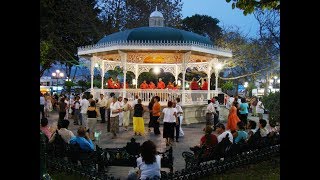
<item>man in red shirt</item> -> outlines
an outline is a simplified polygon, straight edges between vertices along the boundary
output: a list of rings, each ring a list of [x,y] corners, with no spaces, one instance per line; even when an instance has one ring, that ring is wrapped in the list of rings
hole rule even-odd
[[[114,89],[114,83],[112,77],[109,77],[107,82],[108,88],[109,89]]]
[[[155,89],[156,87],[154,83],[152,82],[154,81],[150,81],[149,85],[148,86],[149,89]]]
[[[202,85],[201,90],[208,90],[208,83],[205,78],[204,81]]]
[[[157,88],[160,89],[165,89],[166,85],[165,84],[162,80],[163,79],[159,78],[159,83],[158,81]]]
[[[199,86],[198,83],[194,77],[192,81],[190,84],[190,89],[193,90],[199,90]],[[198,93],[192,92],[191,93],[192,101],[197,101],[197,99]]]
[[[147,85],[146,80],[144,80],[142,84],[140,86],[141,89],[147,89],[148,87],[148,83]]]

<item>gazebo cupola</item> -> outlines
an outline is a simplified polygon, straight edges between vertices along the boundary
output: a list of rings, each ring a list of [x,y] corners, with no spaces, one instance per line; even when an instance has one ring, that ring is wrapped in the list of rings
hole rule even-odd
[[[149,27],[164,27],[164,18],[161,12],[157,11],[157,7],[156,6],[156,10],[150,14],[149,21]]]

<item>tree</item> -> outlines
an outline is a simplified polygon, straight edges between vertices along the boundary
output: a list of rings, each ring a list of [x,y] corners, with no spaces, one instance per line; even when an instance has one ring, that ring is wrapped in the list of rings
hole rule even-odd
[[[43,62],[47,62],[45,66],[41,66],[42,70],[39,72],[44,72],[44,70],[50,68],[53,62],[57,61],[68,66],[66,75],[70,77],[70,72],[71,66],[78,63],[77,48],[84,45],[93,44],[102,37],[103,33],[101,23],[98,17],[99,10],[97,9],[95,0],[78,1],[74,0],[55,1],[49,0],[40,0],[40,42],[44,42],[41,48],[41,53],[46,54],[47,51],[52,52],[48,59],[40,60]]]
[[[220,21],[217,19],[207,15],[202,15],[196,14],[190,17],[186,17],[186,18],[182,20],[182,29],[196,33],[202,35],[206,37],[209,37],[211,41],[215,42],[216,39],[220,38],[220,37],[222,34],[222,30],[220,26],[218,24]]]
[[[77,85],[81,87],[81,91],[83,92],[90,87],[90,83],[86,81],[80,80],[76,83],[79,84]]]
[[[99,0],[97,4],[101,12],[100,11],[99,18],[103,21],[104,31],[105,35],[107,35],[123,30],[125,26],[127,13],[126,10],[126,2],[122,0]]]
[[[149,18],[150,14],[155,10],[156,6],[158,10],[159,11],[163,14],[165,21],[166,26],[171,27],[180,27],[181,25],[182,14],[181,13],[182,8],[182,4],[181,0],[126,0],[126,11],[127,16],[125,20],[126,20],[126,26],[125,24],[126,29],[135,28],[137,27],[148,26]]]
[[[269,112],[269,123],[273,123],[277,122],[280,123],[280,92],[274,92],[276,93],[271,93],[267,95],[263,96],[262,101],[264,105],[265,109],[267,109]]]
[[[224,80],[236,80],[236,87],[238,84],[240,79],[242,79],[250,77],[252,82],[256,80],[259,77],[267,77],[266,73],[270,72],[279,67],[279,55],[279,51],[276,50],[273,45],[264,41],[259,38],[248,38],[241,33],[238,28],[231,29],[224,29],[223,34],[217,41],[218,46],[231,49],[234,57],[224,60],[225,67],[223,71],[224,71],[227,77],[218,77]]]
[[[236,7],[242,10],[244,10],[243,13],[245,15],[250,14],[256,10],[263,10],[267,9],[269,10],[273,9],[279,11],[280,11],[280,0],[232,0],[232,4],[232,9],[236,8]],[[226,0],[227,4],[231,2],[231,0]]]
[[[230,90],[233,90],[234,88],[234,83],[231,81],[225,81],[227,82],[223,83],[221,87],[222,91],[226,92]]]

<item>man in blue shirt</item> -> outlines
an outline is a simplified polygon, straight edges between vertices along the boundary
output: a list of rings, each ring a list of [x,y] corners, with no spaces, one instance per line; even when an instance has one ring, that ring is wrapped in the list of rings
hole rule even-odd
[[[85,151],[86,152],[94,151],[94,145],[90,138],[89,137],[88,133],[86,133],[86,131],[84,127],[79,127],[77,132],[77,136],[73,137],[72,139],[71,137],[70,144],[79,144],[81,150]]]

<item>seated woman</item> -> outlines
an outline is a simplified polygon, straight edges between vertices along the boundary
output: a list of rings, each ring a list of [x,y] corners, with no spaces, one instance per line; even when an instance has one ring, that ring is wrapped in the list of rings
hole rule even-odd
[[[71,137],[70,144],[79,144],[81,150],[85,151],[86,152],[94,151],[94,145],[90,138],[89,139],[89,135],[90,134],[86,133],[86,131],[85,127],[79,127],[77,132],[77,136],[73,137],[72,139]]]
[[[244,123],[242,122],[238,122],[237,125],[237,131],[236,129],[235,133],[231,133],[233,134],[233,143],[239,144],[238,143],[243,140],[244,141],[246,141],[248,137],[248,135],[246,131],[245,133]]]
[[[213,130],[211,126],[209,125],[207,125],[204,131],[205,133],[206,134],[202,136],[200,140],[200,145],[195,146],[191,148],[190,148],[193,152],[194,150],[194,154],[198,154],[200,149],[202,149],[200,148],[204,146],[208,147],[212,147],[215,146],[218,142],[216,135],[212,134]],[[204,152],[204,155],[206,155],[210,152]],[[207,150],[209,150],[208,148]]]
[[[40,129],[47,137],[49,139],[51,138],[52,134],[50,127],[48,125],[48,119],[44,117],[42,118],[40,123],[41,123]]]
[[[150,140],[148,140],[143,143],[141,147],[140,146],[141,157],[137,158],[137,166],[139,170],[135,172],[130,173],[128,178],[129,180],[138,179],[142,180],[151,179],[156,180],[161,178],[161,172],[160,174],[161,164],[161,158],[158,154],[157,156],[156,145]]]

